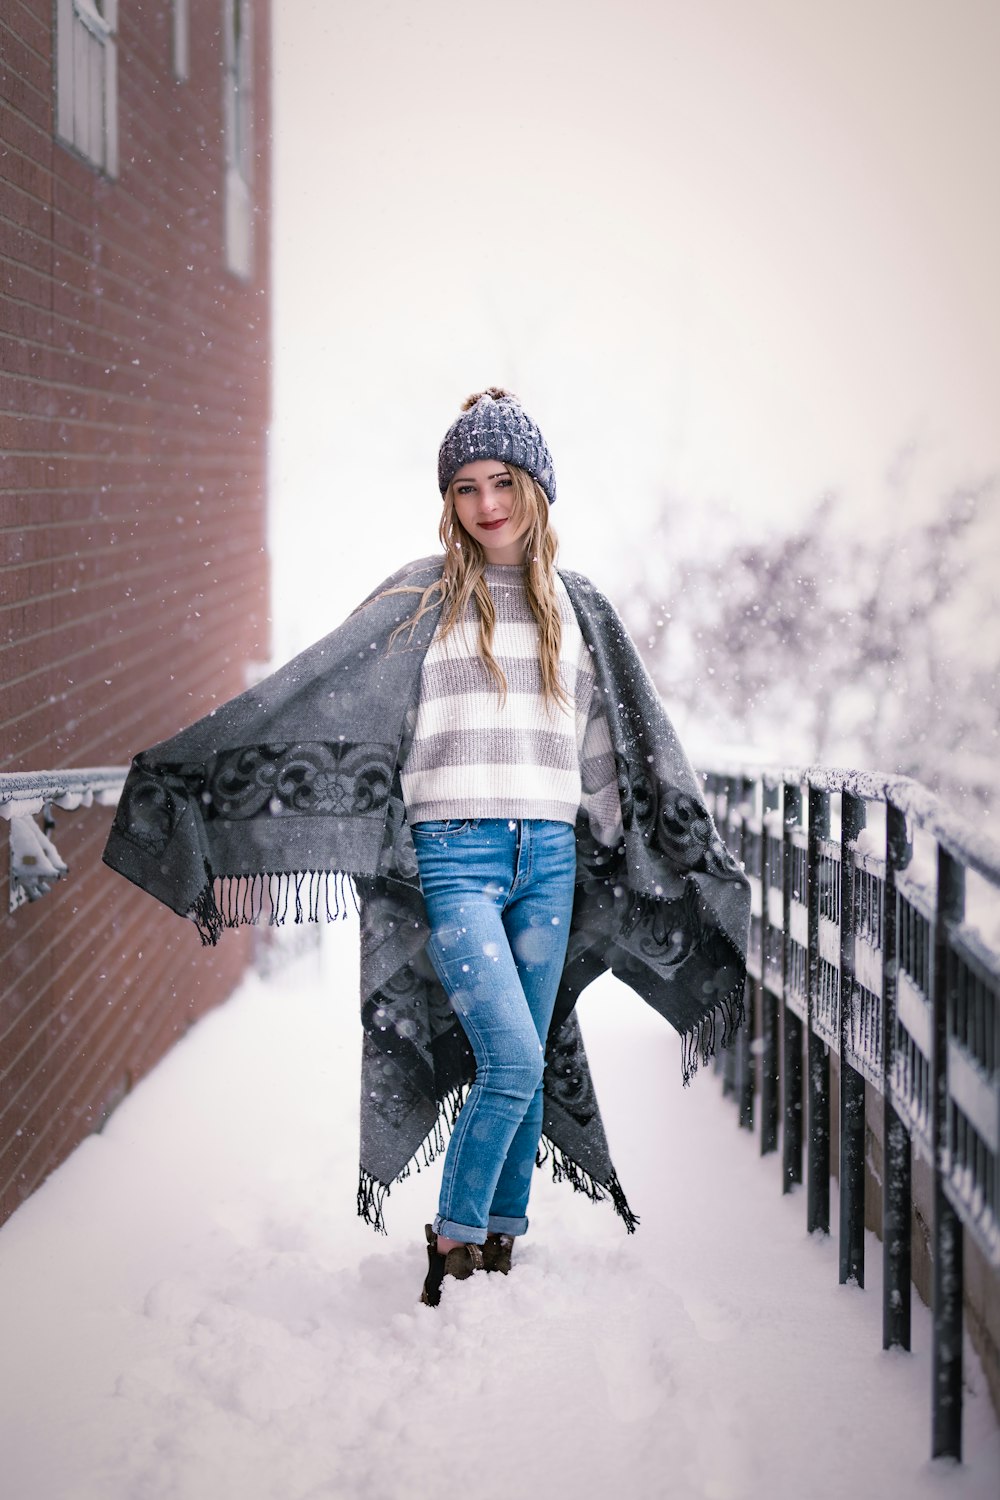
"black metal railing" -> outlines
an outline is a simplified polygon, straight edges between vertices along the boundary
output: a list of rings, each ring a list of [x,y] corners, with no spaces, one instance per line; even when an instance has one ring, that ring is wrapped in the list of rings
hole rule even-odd
[[[754,1018],[722,1061],[726,1089],[736,1095],[741,1124],[753,1129],[755,1102],[759,1106],[762,1153],[778,1150],[780,1110],[783,1191],[802,1182],[805,1154],[807,1230],[830,1231],[830,1051],[839,1056],[839,1280],[864,1286],[865,1082],[879,1092],[883,1117],[883,1347],[910,1347],[912,1150],[928,1161],[933,1171],[932,1260],[932,1456],[961,1457],[963,1228],[968,1230],[994,1274],[1000,1273],[1000,847],[908,778],[830,769],[733,766],[704,772],[707,803],[752,882],[749,998]]]
[[[9,912],[13,912],[26,903],[38,901],[71,872],[51,839],[56,825],[53,809],[68,811],[95,806],[116,806],[129,769],[125,766],[0,773],[0,817],[9,823]],[[264,976],[276,972],[300,954],[318,946],[320,933],[318,925],[286,923],[282,925],[268,924],[253,928],[252,957],[253,967]]]
[[[906,778],[828,769],[736,766],[704,772],[707,801],[727,842],[742,860],[753,889],[748,984],[754,1023],[741,1029],[722,1063],[727,1088],[737,1096],[740,1124],[752,1128],[758,1111],[762,1153],[780,1150],[783,1191],[806,1181],[806,1229],[830,1232],[830,1051],[839,1056],[839,1280],[864,1282],[865,1083],[878,1091],[883,1117],[883,1347],[910,1347],[912,1150],[932,1166],[933,1351],[932,1456],[961,1457],[963,1227],[969,1231],[995,1275],[1000,1272],[1000,845],[946,809],[929,791]],[[40,897],[66,870],[50,838],[53,808],[117,802],[126,767],[0,775],[0,811],[11,823],[11,906]]]
[[[30,771],[0,774],[0,816],[9,821],[9,910],[13,911],[26,902],[38,900],[50,890],[53,882],[66,876],[69,870],[49,836],[54,828],[53,807],[70,810],[93,805],[113,806],[118,802],[127,772],[126,766],[48,771]],[[41,827],[35,820],[40,814],[42,819]]]

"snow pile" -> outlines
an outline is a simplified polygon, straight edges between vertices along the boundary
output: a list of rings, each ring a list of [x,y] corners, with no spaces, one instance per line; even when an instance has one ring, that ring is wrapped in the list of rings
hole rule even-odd
[[[836,1244],[805,1236],[803,1197],[780,1198],[776,1157],[762,1161],[709,1072],[681,1091],[677,1038],[613,979],[594,986],[580,1007],[619,1172],[643,1226],[629,1239],[612,1213],[537,1175],[530,1236],[519,1245],[513,1275],[449,1285],[437,1311],[416,1304],[425,1263],[421,1227],[433,1209],[438,1173],[425,1171],[391,1193],[388,1239],[378,1239],[354,1217],[358,1024],[354,1011],[356,934],[346,923],[331,931],[324,948],[268,982],[251,978],[228,1006],[206,1018],[0,1233],[0,1326],[4,1327],[3,1493],[15,1500],[394,1500],[460,1487],[485,1500],[535,1492],[557,1500],[602,1500],[618,1491],[637,1500],[773,1500],[851,1496],[994,1496],[1000,1464],[1000,1439],[977,1361],[968,1353],[964,1467],[929,1464],[929,1317],[915,1304],[913,1356],[880,1351],[880,1246],[867,1238],[869,1291],[837,1287]],[[643,1069],[658,1083],[656,1117],[637,1119],[632,1090]]]

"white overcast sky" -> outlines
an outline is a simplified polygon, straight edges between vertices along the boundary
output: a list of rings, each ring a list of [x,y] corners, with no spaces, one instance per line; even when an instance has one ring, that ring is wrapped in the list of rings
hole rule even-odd
[[[513,387],[542,427],[556,460],[563,561],[620,588],[663,494],[759,528],[791,519],[827,488],[844,492],[858,516],[894,522],[934,505],[948,486],[1000,468],[1000,7],[995,0],[523,0],[482,6],[450,0],[274,0],[275,311],[274,536],[278,608],[295,638],[329,628],[349,604],[402,561],[436,548],[436,449],[464,394],[493,382]],[[893,489],[886,477],[904,445],[915,452],[906,483]]]

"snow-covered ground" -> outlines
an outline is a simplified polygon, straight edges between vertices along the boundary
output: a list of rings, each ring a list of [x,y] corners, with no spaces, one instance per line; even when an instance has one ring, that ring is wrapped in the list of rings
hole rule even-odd
[[[967,1348],[963,1467],[929,1463],[929,1316],[915,1301],[913,1354],[880,1351],[880,1246],[868,1237],[868,1291],[837,1286],[836,1243],[806,1236],[802,1195],[781,1199],[776,1158],[762,1160],[709,1073],[681,1091],[677,1042],[668,1028],[612,979],[592,987],[580,1008],[620,1175],[643,1224],[630,1239],[612,1213],[537,1175],[530,1234],[510,1275],[450,1285],[438,1311],[416,1304],[425,1261],[421,1227],[434,1207],[436,1171],[424,1172],[391,1193],[386,1240],[354,1218],[358,1025],[354,1009],[356,931],[346,923],[272,981],[250,978],[230,1003],[198,1024],[112,1117],[0,1231],[0,1326],[3,1342],[1,1491],[6,1500],[405,1500],[417,1495],[468,1494],[479,1500],[538,1494],[550,1500],[801,1500],[996,1496],[1000,1479],[1000,1439],[979,1366]]]

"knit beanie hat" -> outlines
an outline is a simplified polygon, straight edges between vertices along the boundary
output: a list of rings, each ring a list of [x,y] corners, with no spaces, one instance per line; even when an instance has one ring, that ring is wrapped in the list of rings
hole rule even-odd
[[[552,505],[556,497],[555,477],[551,455],[539,429],[523,409],[515,396],[502,388],[490,387],[485,391],[468,397],[463,404],[462,413],[449,429],[440,447],[438,463],[439,488],[443,496],[457,472],[464,464],[482,459],[497,459],[524,469],[537,481]]]

